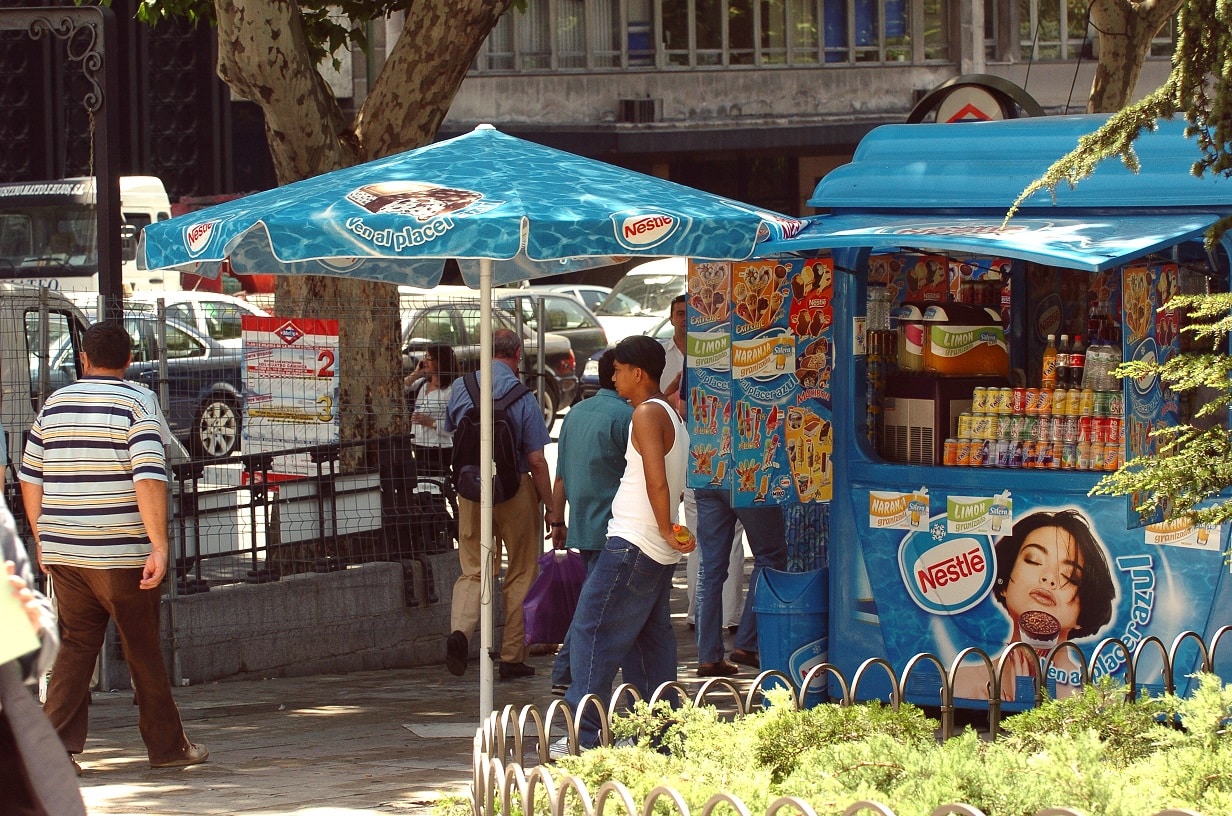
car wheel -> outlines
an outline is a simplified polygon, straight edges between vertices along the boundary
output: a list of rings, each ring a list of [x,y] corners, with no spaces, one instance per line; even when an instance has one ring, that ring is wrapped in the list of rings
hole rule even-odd
[[[550,380],[545,380],[544,385],[541,406],[545,421],[549,429],[552,427],[555,421],[558,408],[559,399],[556,393],[555,386]]]
[[[193,428],[191,443],[195,454],[211,458],[223,458],[229,456],[239,448],[240,440],[240,411],[235,399],[228,395],[215,394],[208,397],[199,410]]]

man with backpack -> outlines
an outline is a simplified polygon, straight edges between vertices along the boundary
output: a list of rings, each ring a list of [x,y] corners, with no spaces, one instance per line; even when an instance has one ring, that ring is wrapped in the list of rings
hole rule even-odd
[[[502,543],[507,563],[502,588],[505,618],[499,668],[501,681],[534,675],[534,668],[526,664],[527,648],[524,642],[523,601],[534,578],[543,537],[537,522],[541,512],[545,531],[564,523],[553,515],[551,479],[543,448],[550,442],[549,431],[534,395],[516,376],[522,354],[522,339],[512,330],[500,329],[493,332],[493,448],[496,465],[493,515],[494,557],[498,562]],[[451,631],[446,644],[446,667],[456,677],[465,673],[469,656],[469,640],[479,623],[481,590],[481,563],[478,436],[479,392],[476,374],[468,374],[454,385],[446,410],[445,429],[454,434],[454,478],[458,493],[459,555],[462,573],[454,585],[451,610]]]

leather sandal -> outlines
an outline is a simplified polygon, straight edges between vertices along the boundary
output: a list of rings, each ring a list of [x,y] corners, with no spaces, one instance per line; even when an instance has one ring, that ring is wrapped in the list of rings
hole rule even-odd
[[[699,664],[696,673],[698,677],[731,677],[739,674],[739,666],[725,660],[721,660],[713,663],[703,663]]]

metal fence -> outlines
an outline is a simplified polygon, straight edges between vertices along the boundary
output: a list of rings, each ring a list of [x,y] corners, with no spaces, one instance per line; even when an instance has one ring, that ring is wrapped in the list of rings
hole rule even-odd
[[[681,816],[691,816],[681,793],[665,786],[654,788],[640,804],[622,783],[608,780],[593,794],[579,778],[553,772],[546,754],[553,739],[567,736],[570,754],[579,754],[577,726],[583,712],[591,710],[598,716],[600,745],[612,745],[611,720],[642,698],[632,686],[620,685],[607,703],[593,694],[583,698],[576,713],[561,700],[553,701],[544,712],[532,705],[495,711],[476,732],[473,745],[473,776],[469,800],[475,816],[533,816],[537,809],[558,816],[568,812],[569,799],[586,814],[607,813],[641,816],[654,812],[664,802]],[[1019,649],[1028,649],[1033,658],[1039,657],[1029,645],[1019,642],[1008,645],[995,659],[977,649],[962,650],[948,666],[934,653],[918,653],[897,673],[888,662],[875,658],[864,661],[848,680],[834,664],[826,663],[812,667],[798,687],[781,671],[762,671],[745,691],[729,678],[712,678],[703,683],[691,699],[695,706],[713,705],[727,718],[740,718],[764,705],[766,690],[786,685],[792,688],[794,706],[801,709],[830,680],[839,691],[838,705],[849,706],[869,697],[860,691],[875,675],[889,679],[892,689],[883,701],[896,708],[904,701],[904,687],[921,666],[935,666],[941,671],[939,740],[956,736],[954,681],[959,668],[975,657],[989,672],[988,734],[995,738],[1001,721],[1000,671]],[[1194,665],[1187,648],[1196,650],[1198,672],[1215,672],[1216,651],[1232,631],[1232,626],[1224,626],[1212,635],[1209,646],[1195,631],[1182,632],[1170,646],[1151,636],[1131,649],[1119,639],[1102,640],[1083,667],[1083,685],[1090,683],[1102,655],[1113,649],[1125,655],[1125,699],[1138,702],[1142,663],[1162,661],[1162,690],[1175,694],[1177,673]],[[1058,656],[1078,647],[1068,640],[1040,658],[1035,685],[1035,705],[1043,703],[1047,690],[1038,680]],[[808,802],[795,797],[780,797],[767,808],[766,816],[789,813],[817,816]],[[743,816],[750,816],[747,807],[734,794],[716,790],[702,809],[702,816],[723,805]],[[688,697],[688,690],[679,682],[661,685],[647,702]],[[868,800],[850,804],[843,814],[870,813],[895,816],[885,805]],[[984,816],[981,811],[967,804],[955,803],[938,807],[931,815]],[[1037,816],[1083,816],[1077,810],[1051,807]],[[1199,816],[1191,810],[1163,810],[1153,816]],[[547,797],[546,809],[535,804],[539,791]]]

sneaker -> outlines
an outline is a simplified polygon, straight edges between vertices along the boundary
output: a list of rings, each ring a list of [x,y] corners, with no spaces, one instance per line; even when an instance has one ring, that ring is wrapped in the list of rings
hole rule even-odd
[[[446,643],[446,656],[445,661],[448,671],[455,676],[462,676],[466,673],[468,658],[468,643],[466,635],[459,631],[455,630],[448,637]]]
[[[570,755],[569,744],[569,740],[567,736],[554,741],[550,744],[549,751],[549,759],[554,761]]]
[[[514,663],[505,661],[501,661],[499,665],[499,677],[502,681],[518,679],[535,675],[535,669],[524,662],[520,662]]]
[[[173,768],[184,767],[205,762],[209,756],[209,750],[203,745],[190,743],[189,748],[185,755],[168,761],[158,762],[150,761],[151,768]]]
[[[568,689],[568,685],[560,684],[554,684],[551,689],[551,694],[556,697],[564,697]]]

